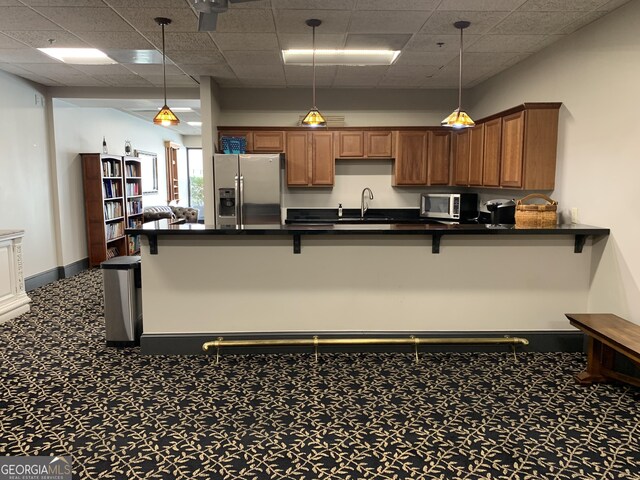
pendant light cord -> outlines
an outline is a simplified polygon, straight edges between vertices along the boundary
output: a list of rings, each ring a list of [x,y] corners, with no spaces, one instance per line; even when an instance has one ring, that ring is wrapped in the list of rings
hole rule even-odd
[[[316,108],[316,99],[315,88],[316,84],[315,71],[315,27],[314,25],[312,28],[312,72],[313,70],[312,79],[312,84],[313,100],[312,104],[314,109]]]
[[[166,71],[165,48],[165,27],[164,23],[161,24],[162,32],[162,43],[163,65],[163,75],[164,97],[164,104],[166,107],[167,103],[167,99],[166,78]]]
[[[463,57],[463,32],[464,28],[460,28],[460,37],[459,72],[459,81],[458,112],[462,111],[461,107],[462,91],[462,79]]]

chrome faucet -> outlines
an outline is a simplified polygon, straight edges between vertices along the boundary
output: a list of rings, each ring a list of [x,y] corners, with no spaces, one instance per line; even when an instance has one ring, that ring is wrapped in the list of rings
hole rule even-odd
[[[363,189],[361,196],[361,218],[363,218],[366,213],[368,209],[368,205],[366,201],[366,195],[368,191],[368,196],[371,201],[374,197],[373,194],[370,188],[368,187],[367,187]]]

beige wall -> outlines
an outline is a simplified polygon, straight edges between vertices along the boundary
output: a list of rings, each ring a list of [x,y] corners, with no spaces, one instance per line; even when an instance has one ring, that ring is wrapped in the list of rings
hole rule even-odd
[[[42,102],[46,96],[46,90],[28,81],[0,70],[0,102],[2,113],[0,117],[0,143],[2,150],[0,157],[0,229],[25,229],[23,249],[24,273],[27,277],[57,267],[55,224],[53,207],[53,177],[51,173],[48,140],[49,127],[45,110]]]
[[[61,265],[67,265],[87,257],[86,235],[84,211],[84,200],[80,152],[102,152],[102,137],[106,138],[109,154],[124,155],[124,142],[129,138],[134,149],[158,153],[158,193],[145,195],[143,199],[144,205],[167,205],[165,149],[164,141],[168,140],[182,145],[182,136],[173,131],[111,108],[84,108],[72,106],[61,100],[55,100],[54,105],[56,164],[58,173],[57,182],[60,210],[60,229],[62,253]],[[178,152],[179,157],[186,157],[186,148],[181,148]]]
[[[610,227],[612,234],[606,245],[600,244],[593,268],[596,272],[591,285],[589,311],[615,312],[640,324],[640,214],[635,204],[640,176],[640,150],[638,146],[640,126],[635,117],[640,108],[640,98],[637,87],[640,74],[640,2],[635,0],[477,87],[471,97],[472,113],[479,117],[525,101],[561,101],[557,180],[554,195],[564,213],[572,207],[578,208],[581,223]]]

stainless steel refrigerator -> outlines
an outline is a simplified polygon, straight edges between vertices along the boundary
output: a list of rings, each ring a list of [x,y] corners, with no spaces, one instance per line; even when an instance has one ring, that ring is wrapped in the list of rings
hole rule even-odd
[[[241,228],[245,225],[265,225],[281,223],[281,172],[283,161],[282,154],[214,154],[214,188],[216,215],[216,228]]]

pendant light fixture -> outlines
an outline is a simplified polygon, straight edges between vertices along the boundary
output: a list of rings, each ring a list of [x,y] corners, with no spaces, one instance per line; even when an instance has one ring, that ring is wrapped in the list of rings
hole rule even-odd
[[[164,27],[171,23],[171,19],[162,17],[157,17],[153,19],[162,27],[162,49],[163,71],[164,102],[163,106],[153,119],[154,124],[166,126],[178,125],[180,122],[176,115],[170,109],[167,104],[166,70],[165,47],[165,36]]]
[[[306,24],[311,27],[313,32],[312,43],[312,47],[313,51],[312,56],[313,82],[312,86],[313,96],[312,101],[313,99],[312,107],[302,121],[302,124],[311,127],[326,126],[326,121],[316,106],[315,81],[315,28],[323,22],[317,19],[306,19]]]
[[[452,112],[449,116],[442,121],[441,125],[446,127],[463,128],[473,127],[475,123],[462,108],[461,102],[462,98],[462,76],[463,54],[463,30],[471,25],[469,21],[458,21],[453,24],[455,28],[460,29],[460,40],[459,63],[459,78],[458,101],[458,108]]]

